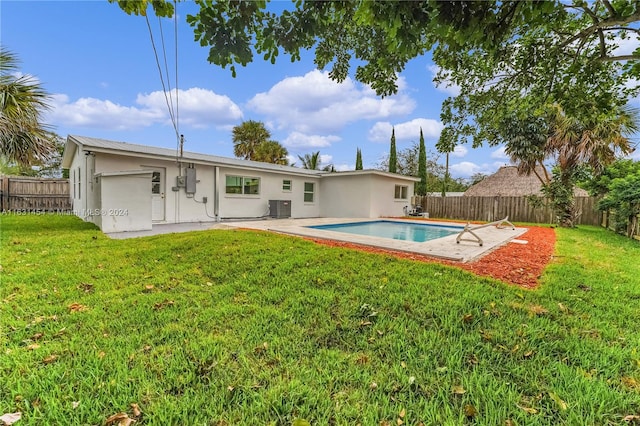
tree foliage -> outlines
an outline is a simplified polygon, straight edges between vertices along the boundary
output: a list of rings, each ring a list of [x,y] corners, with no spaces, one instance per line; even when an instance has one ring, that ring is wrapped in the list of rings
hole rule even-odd
[[[357,148],[355,170],[363,170],[362,154],[360,148]]]
[[[42,122],[42,115],[49,107],[50,96],[42,87],[37,80],[28,75],[16,76],[19,70],[17,56],[0,46],[0,153],[8,164],[15,163],[22,168],[45,161],[54,153],[54,146],[52,142],[50,128]]]
[[[599,210],[609,211],[613,223],[611,224],[616,231],[625,234],[629,237],[635,236],[638,228],[638,217],[640,213],[640,162],[629,160],[620,160],[607,167],[600,175],[587,184],[588,189],[595,195],[603,196],[598,205]]]
[[[386,96],[396,92],[398,75],[410,60],[430,52],[439,70],[435,80],[441,84],[458,86],[459,94],[446,100],[443,106],[442,117],[445,127],[437,148],[442,152],[451,152],[457,144],[470,140],[475,146],[485,142],[495,144],[507,141],[501,125],[509,115],[540,117],[547,105],[558,104],[571,116],[579,117],[588,105],[607,112],[626,102],[626,96],[638,90],[633,78],[640,76],[640,49],[623,53],[617,47],[628,40],[637,38],[640,31],[635,24],[640,20],[640,3],[623,0],[481,1],[468,2],[433,0],[404,2],[338,1],[298,1],[275,12],[265,1],[227,1],[195,0],[200,10],[186,19],[194,30],[196,41],[209,49],[208,61],[236,73],[236,65],[245,66],[254,60],[254,54],[274,63],[283,52],[294,61],[300,59],[302,51],[314,49],[316,65],[321,69],[330,68],[329,76],[337,81],[343,81],[355,65],[355,79],[373,88],[379,95]],[[169,16],[174,12],[171,0],[147,0],[136,2],[117,0],[126,13],[145,14],[149,3],[160,16]]]
[[[390,152],[388,162],[388,171],[392,173],[397,173],[398,166],[397,155],[396,142],[395,133],[395,129],[392,129],[392,132],[390,146]]]
[[[234,156],[248,160],[256,160],[256,151],[260,145],[270,140],[271,136],[270,132],[265,128],[264,123],[252,120],[248,120],[243,122],[239,125],[233,127],[232,134],[232,139],[234,146]]]
[[[302,164],[302,168],[306,169],[315,170],[320,170],[321,163],[320,152],[321,151],[317,151],[303,156],[297,155]]]
[[[419,152],[420,150],[419,143],[415,142],[410,146],[397,152],[397,173],[402,175],[418,177],[419,171]],[[439,164],[440,154],[429,151],[426,162],[427,178],[426,193],[433,192],[439,192],[442,188],[446,173],[445,166]],[[465,191],[470,185],[463,179],[459,178],[457,179],[449,179],[449,190],[457,192]],[[375,167],[377,169],[387,171],[389,167],[389,160],[390,156],[384,156]]]
[[[418,177],[420,178],[420,182],[417,182],[415,186],[415,193],[418,195],[426,195],[427,191],[427,165],[426,150],[424,138],[422,128],[420,128],[419,150],[418,163]]]
[[[254,156],[253,160],[256,161],[284,165],[289,165],[288,157],[288,150],[278,142],[270,140],[260,143],[254,151]]]

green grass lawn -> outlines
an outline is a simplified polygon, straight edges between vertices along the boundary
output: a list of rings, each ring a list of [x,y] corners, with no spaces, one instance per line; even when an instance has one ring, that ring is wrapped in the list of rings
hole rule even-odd
[[[6,216],[1,216],[0,353],[0,413],[22,412],[18,425],[103,424],[109,416],[123,411],[134,418],[133,403],[141,409],[137,424],[227,425],[304,424],[303,419],[314,425],[444,424],[513,425],[603,425],[639,422],[640,410],[640,245],[599,228],[558,229],[556,257],[546,270],[538,290],[523,290],[453,268],[320,245],[298,238],[251,231],[217,230],[112,241],[93,226],[70,216]]]

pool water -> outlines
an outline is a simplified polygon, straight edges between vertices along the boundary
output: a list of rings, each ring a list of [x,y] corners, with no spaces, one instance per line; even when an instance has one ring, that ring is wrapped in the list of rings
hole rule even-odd
[[[423,242],[440,238],[460,233],[464,228],[463,226],[451,226],[428,224],[412,223],[388,221],[372,221],[368,222],[309,226],[309,228],[354,234],[418,242]]]

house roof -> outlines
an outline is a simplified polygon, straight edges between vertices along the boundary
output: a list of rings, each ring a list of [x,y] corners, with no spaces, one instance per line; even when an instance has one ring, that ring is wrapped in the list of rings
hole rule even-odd
[[[347,176],[368,175],[375,175],[407,180],[417,182],[421,179],[416,177],[396,174],[379,170],[371,169],[365,169],[363,170],[348,171],[330,172],[323,172],[322,176],[326,178],[335,177]]]
[[[503,166],[494,174],[486,177],[481,181],[470,187],[464,194],[464,196],[518,196],[537,195],[542,196],[542,184],[536,175],[533,173],[529,175],[519,175],[516,166]],[[574,192],[575,196],[588,196],[588,193],[582,189],[576,188]],[[540,167],[537,170],[542,177],[544,173]]]
[[[62,166],[68,169],[73,158],[74,149],[70,149],[72,143],[81,147],[85,151],[89,151],[109,153],[116,153],[122,155],[137,156],[173,160],[177,160],[176,150],[172,149],[128,143],[75,135],[69,135],[67,141],[64,152]],[[267,170],[269,171],[311,176],[319,176],[323,173],[318,170],[311,170],[268,163],[259,162],[184,151],[182,158],[183,162],[201,163],[251,169]]]
[[[366,175],[372,174],[391,177],[413,181],[420,181],[416,178],[377,170],[365,170],[338,172],[330,172],[273,164],[192,152],[184,151],[182,157],[182,162],[188,162],[233,167],[254,170],[262,170],[297,175],[320,177],[329,177],[361,174]],[[62,161],[62,168],[69,168],[75,152],[75,146],[79,146],[82,150],[87,151],[108,153],[149,158],[156,158],[176,161],[176,150],[172,149],[129,143],[75,135],[68,135]]]

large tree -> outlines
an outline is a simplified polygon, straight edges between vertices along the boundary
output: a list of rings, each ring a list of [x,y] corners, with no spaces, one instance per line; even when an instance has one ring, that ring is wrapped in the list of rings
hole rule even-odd
[[[243,122],[239,125],[233,127],[232,134],[232,138],[234,146],[234,156],[248,160],[255,160],[256,151],[260,145],[268,141],[271,137],[270,132],[265,128],[264,123],[252,120],[248,120]]]
[[[539,108],[552,102],[560,103],[571,116],[582,111],[582,101],[587,97],[597,103],[600,109],[610,109],[623,102],[629,91],[637,90],[631,79],[640,76],[640,48],[628,53],[615,48],[639,34],[640,3],[620,0],[484,1],[467,2],[434,0],[404,2],[340,1],[300,1],[276,11],[269,8],[266,1],[212,2],[208,0],[196,0],[199,12],[186,16],[199,43],[209,48],[208,61],[236,73],[236,64],[244,66],[254,60],[254,53],[274,63],[282,52],[297,61],[303,51],[315,48],[315,62],[319,68],[330,68],[330,77],[340,82],[349,75],[351,65],[355,64],[355,78],[384,96],[396,92],[398,75],[409,61],[430,51],[434,61],[440,69],[436,81],[459,86],[460,94],[445,101],[442,116],[445,127],[439,146],[440,152],[450,152],[451,146],[469,140],[476,144],[505,142],[502,130],[497,124],[505,114],[516,111],[524,115],[537,116]],[[152,4],[157,14],[168,17],[174,12],[171,0],[150,0],[135,2],[119,0],[119,5],[128,13],[145,14],[148,4]]]
[[[392,127],[392,132],[390,144],[390,152],[388,162],[388,171],[392,173],[397,173],[397,153],[395,133],[395,129]]]
[[[284,165],[288,165],[288,150],[277,141],[265,141],[258,145],[254,152],[254,156],[253,160],[263,162]]]
[[[419,150],[418,163],[418,177],[420,178],[420,182],[417,182],[415,186],[415,193],[422,196],[426,195],[427,191],[427,163],[426,148],[422,128],[420,128]]]
[[[18,60],[16,55],[1,47],[0,48],[0,154],[8,164],[16,163],[18,167],[24,167],[40,163],[49,159],[55,150],[50,127],[44,124],[42,120],[42,115],[49,107],[50,95],[45,91],[37,80],[27,75],[19,75]]]

